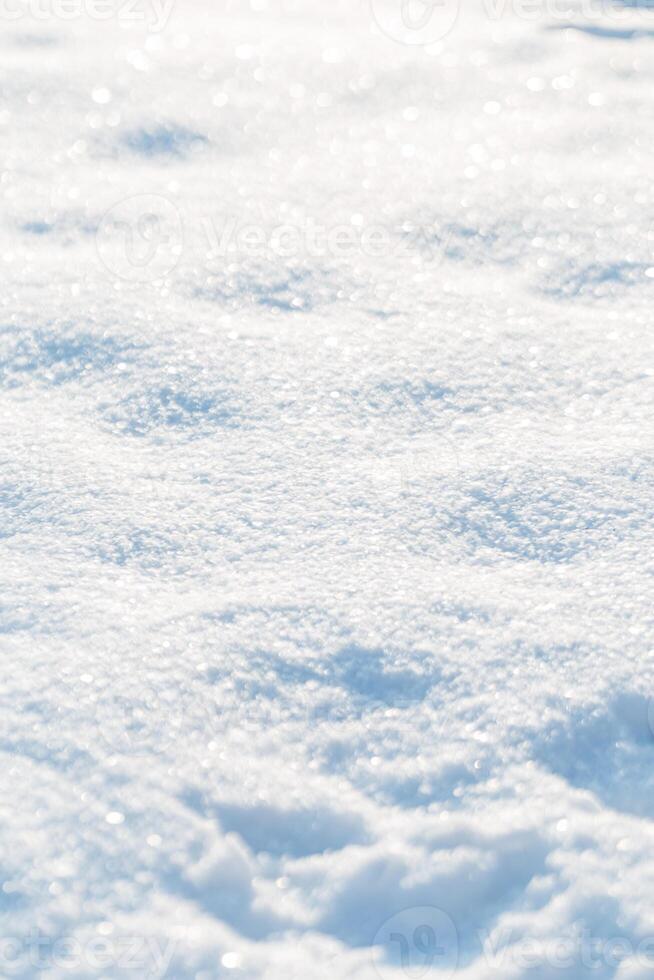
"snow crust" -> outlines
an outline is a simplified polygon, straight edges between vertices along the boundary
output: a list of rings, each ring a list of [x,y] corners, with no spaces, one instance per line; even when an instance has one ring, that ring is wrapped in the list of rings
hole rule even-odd
[[[644,5],[537,5],[468,3],[444,36],[397,35],[399,2],[184,1],[129,9],[116,0],[103,20],[89,2],[65,19],[53,1],[0,24],[0,221],[0,645],[3,667],[0,975],[9,977],[330,980],[487,980],[646,980],[654,971],[654,741],[650,709],[654,572],[652,111],[654,11]]]

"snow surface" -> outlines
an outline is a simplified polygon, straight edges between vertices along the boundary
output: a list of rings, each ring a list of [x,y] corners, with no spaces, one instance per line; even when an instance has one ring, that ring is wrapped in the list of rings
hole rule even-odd
[[[0,26],[1,507],[2,799],[0,976],[419,980],[650,978],[654,972],[654,747],[651,693],[654,524],[652,425],[654,248],[652,167],[654,10],[643,4],[571,3],[466,2],[448,34],[439,20],[399,32],[398,0],[270,0],[146,2],[96,5],[6,1]]]

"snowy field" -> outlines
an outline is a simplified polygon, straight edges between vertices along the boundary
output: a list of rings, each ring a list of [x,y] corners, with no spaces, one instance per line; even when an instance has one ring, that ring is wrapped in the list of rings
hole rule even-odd
[[[654,973],[654,721],[652,679],[654,564],[654,183],[654,6],[583,0],[449,0],[433,9],[396,0],[3,0],[0,4],[0,426],[0,650],[2,657],[2,804],[0,977],[282,980],[650,980]]]

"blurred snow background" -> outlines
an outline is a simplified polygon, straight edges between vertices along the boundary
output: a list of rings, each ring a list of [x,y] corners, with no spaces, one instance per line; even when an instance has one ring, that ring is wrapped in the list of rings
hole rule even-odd
[[[98,2],[5,2],[0,23],[1,510],[2,815],[0,975],[10,977],[312,978],[513,980],[592,977],[643,980],[654,970],[654,746],[650,697],[654,534],[652,425],[654,249],[652,162],[653,11],[645,5],[470,2],[398,29],[400,1]]]

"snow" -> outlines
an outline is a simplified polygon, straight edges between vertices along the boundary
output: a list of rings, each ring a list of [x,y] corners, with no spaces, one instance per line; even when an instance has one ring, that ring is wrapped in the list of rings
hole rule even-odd
[[[9,977],[315,980],[486,980],[646,980],[654,969],[654,713],[651,694],[654,522],[652,427],[654,244],[651,165],[654,10],[642,4],[534,3],[469,3],[403,27],[399,0],[294,0],[30,3],[2,5],[0,127],[0,384],[0,646],[3,661],[0,975]]]

